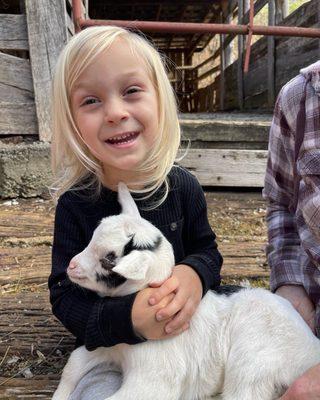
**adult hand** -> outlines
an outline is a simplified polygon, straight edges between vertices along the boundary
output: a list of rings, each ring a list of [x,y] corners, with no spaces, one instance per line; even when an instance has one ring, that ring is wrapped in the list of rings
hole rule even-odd
[[[293,307],[297,310],[305,321],[309,326],[315,334],[315,309],[314,305],[308,296],[305,290],[302,286],[296,285],[283,285],[277,289],[275,293],[285,298],[292,303]]]
[[[320,364],[318,364],[306,372],[291,385],[285,393],[279,400],[320,400]]]
[[[164,308],[157,312],[156,317],[158,321],[169,320],[165,327],[166,334],[175,334],[185,330],[189,327],[189,321],[199,305],[202,295],[202,283],[197,273],[190,267],[182,264],[181,264],[174,267],[173,270],[172,276],[163,283],[160,286],[155,284],[154,286],[159,286],[155,292],[154,291],[149,300],[149,304],[156,304],[169,294],[174,294],[174,297],[170,303]]]

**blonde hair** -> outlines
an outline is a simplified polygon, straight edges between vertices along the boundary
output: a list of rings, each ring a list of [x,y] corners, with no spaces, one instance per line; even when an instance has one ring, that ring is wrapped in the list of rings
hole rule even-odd
[[[176,98],[166,73],[163,61],[160,55],[148,41],[137,34],[121,28],[112,26],[104,27],[100,26],[88,28],[75,35],[67,44],[58,58],[53,81],[53,113],[52,117],[53,125],[53,134],[51,150],[52,162],[52,168],[56,181],[52,188],[55,199],[71,188],[83,188],[85,181],[87,186],[96,185],[97,191],[101,190],[102,174],[102,165],[91,153],[85,144],[75,123],[71,110],[70,98],[73,87],[80,74],[105,50],[118,38],[125,39],[134,53],[142,58],[150,75],[158,98],[159,118],[159,130],[155,144],[149,153],[147,158],[136,170],[144,175],[143,182],[135,181],[135,185],[142,185],[143,189],[132,189],[131,192],[147,194],[144,198],[148,198],[153,194],[164,184],[165,189],[161,198],[157,200],[157,205],[161,204],[165,199],[169,190],[167,176],[173,165],[176,158],[180,142],[180,129],[177,110]]]

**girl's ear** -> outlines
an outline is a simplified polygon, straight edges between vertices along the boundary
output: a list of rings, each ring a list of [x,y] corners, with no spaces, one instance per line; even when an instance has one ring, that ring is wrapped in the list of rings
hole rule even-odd
[[[128,215],[133,216],[131,217],[141,218],[139,211],[127,187],[124,183],[120,182],[119,181],[118,188],[118,200],[122,208],[122,213]]]

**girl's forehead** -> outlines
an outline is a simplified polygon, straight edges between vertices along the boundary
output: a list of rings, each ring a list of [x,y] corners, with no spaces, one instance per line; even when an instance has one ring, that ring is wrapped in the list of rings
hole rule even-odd
[[[73,89],[77,89],[87,83],[89,78],[95,80],[99,80],[103,77],[104,79],[111,80],[119,78],[124,79],[137,78],[153,80],[151,69],[144,57],[139,52],[133,51],[130,45],[124,40],[117,39],[117,40],[99,54],[92,58],[80,74],[73,85]]]

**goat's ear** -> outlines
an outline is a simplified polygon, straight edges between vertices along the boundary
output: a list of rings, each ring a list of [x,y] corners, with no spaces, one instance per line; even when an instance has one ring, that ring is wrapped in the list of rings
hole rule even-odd
[[[128,215],[138,218],[140,218],[140,214],[138,209],[127,187],[124,183],[120,182],[118,185],[118,199],[120,204],[122,208],[122,213]]]
[[[131,253],[127,256],[122,258],[119,262],[111,271],[115,272],[119,274],[127,279],[136,280],[141,280],[145,279],[148,270],[150,265],[150,261],[146,255],[141,254],[141,252],[137,250],[137,251]]]

